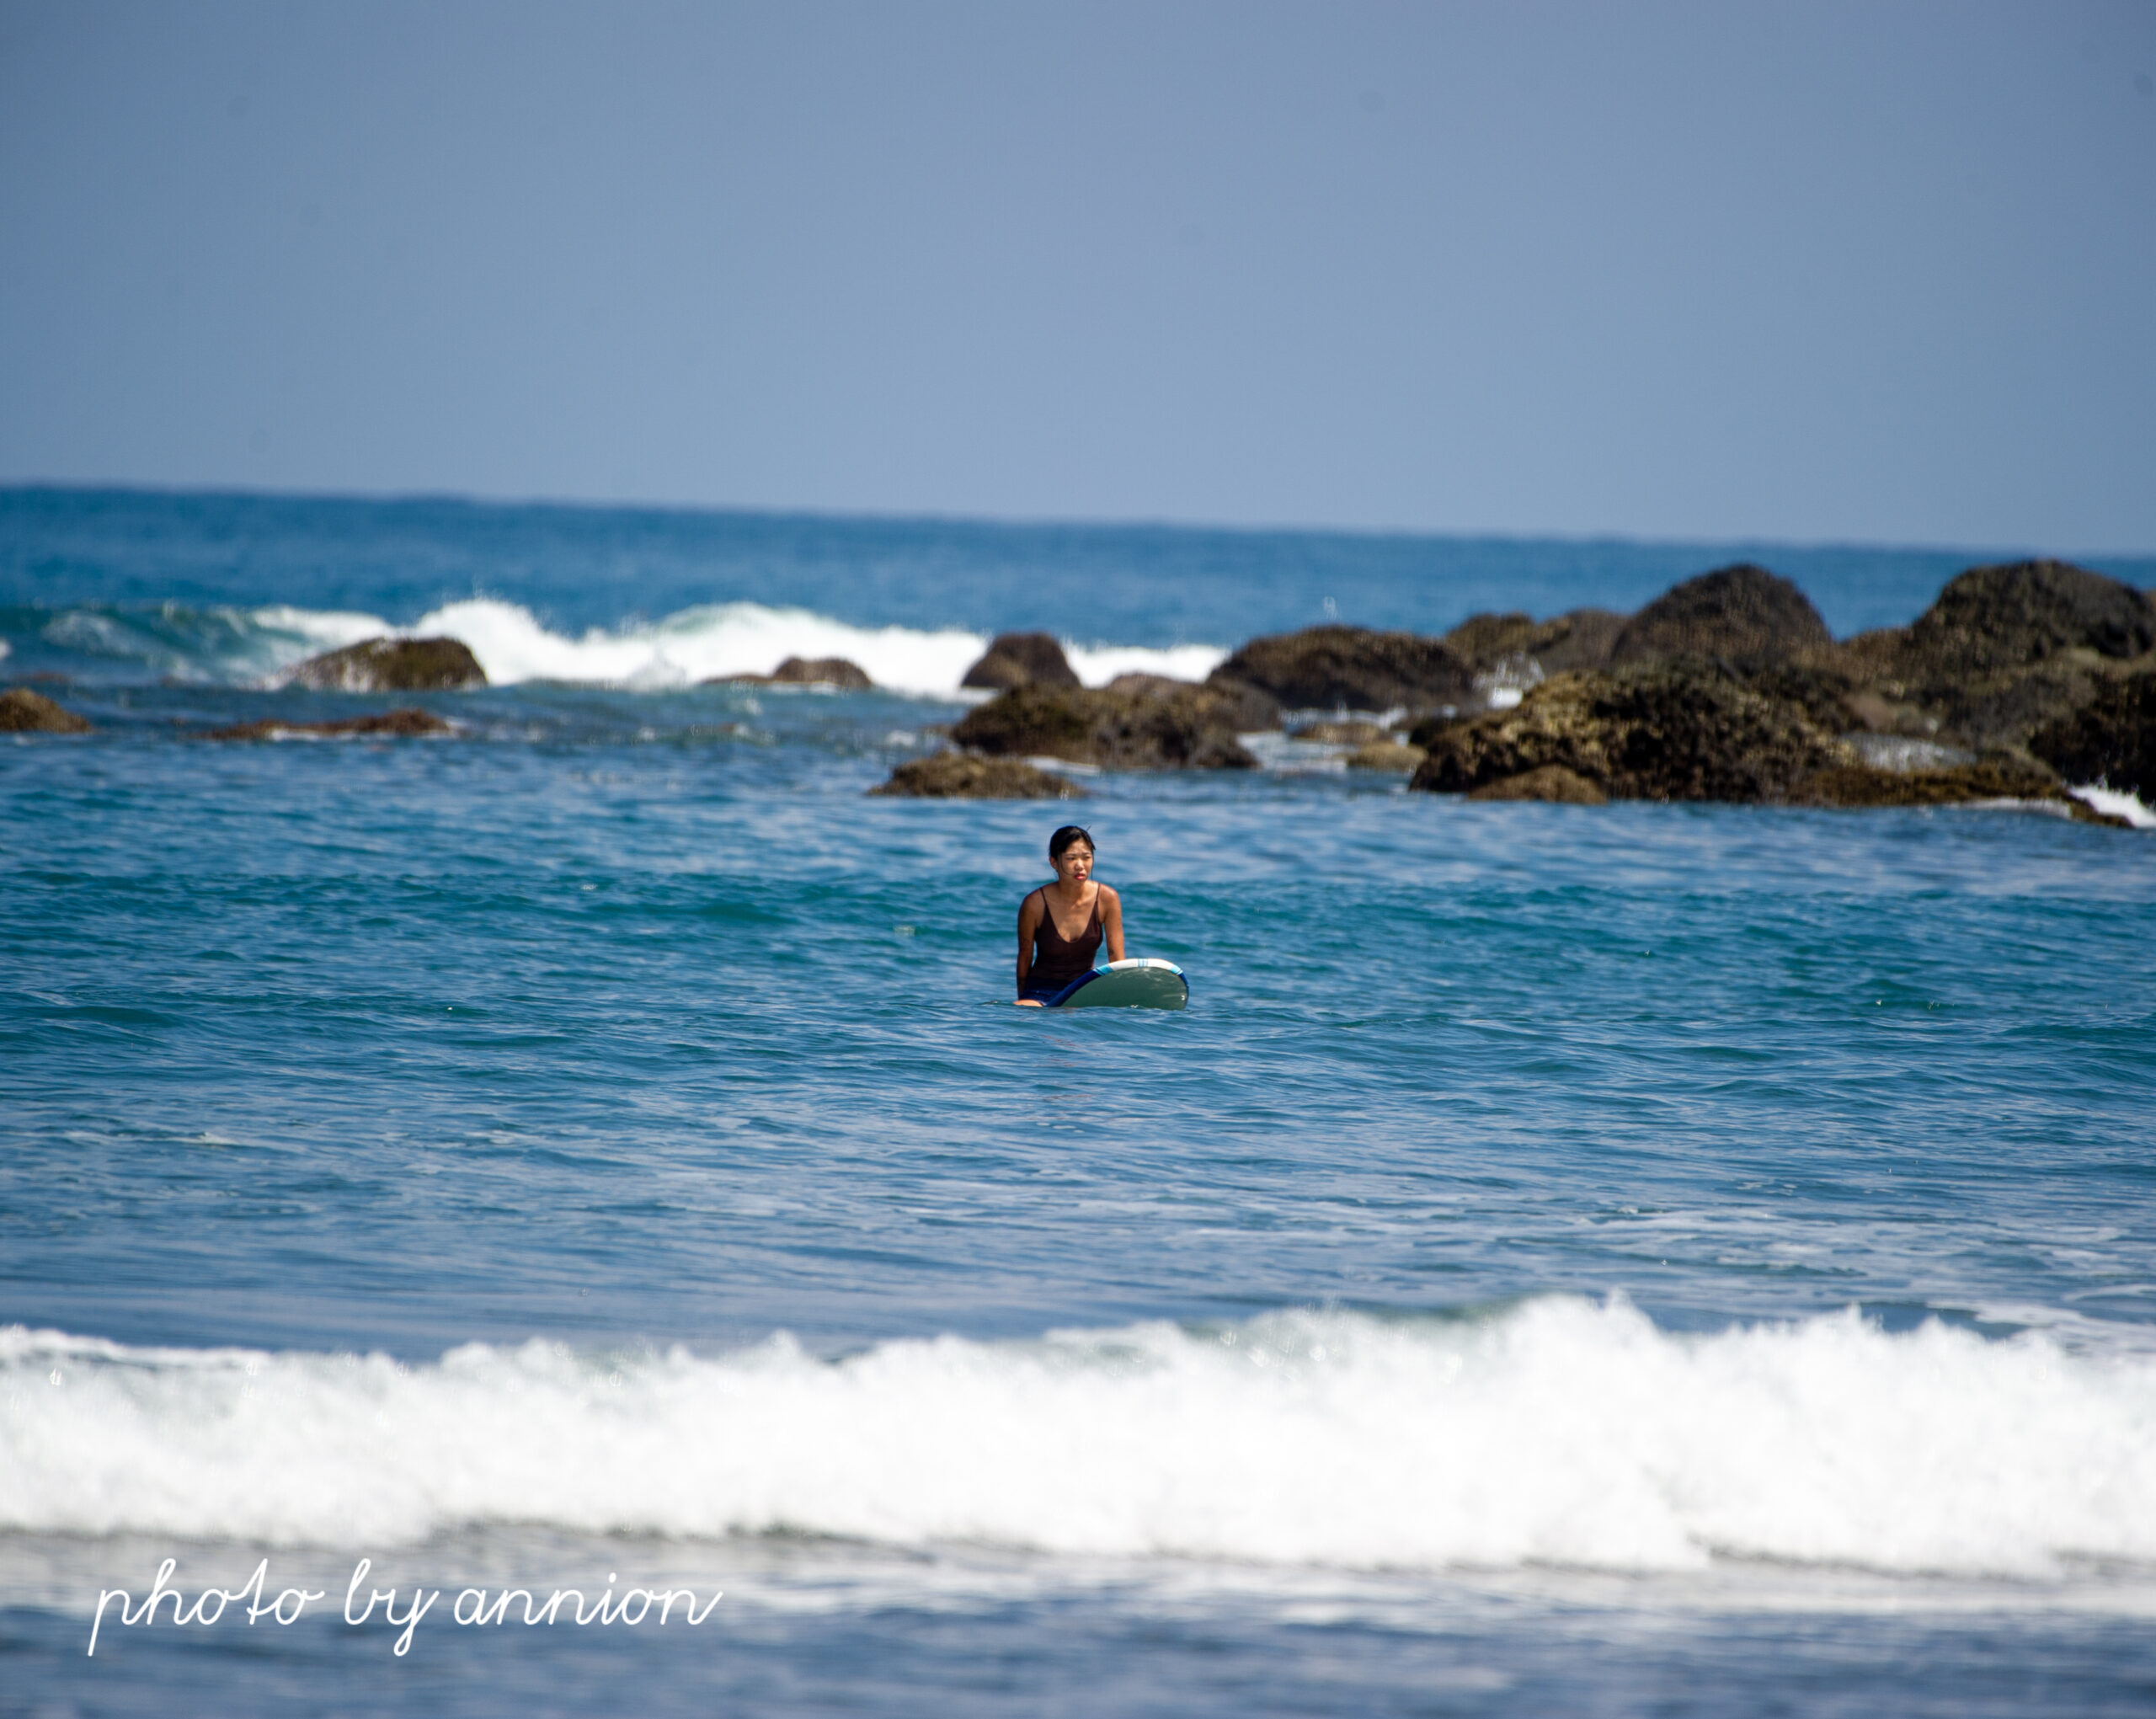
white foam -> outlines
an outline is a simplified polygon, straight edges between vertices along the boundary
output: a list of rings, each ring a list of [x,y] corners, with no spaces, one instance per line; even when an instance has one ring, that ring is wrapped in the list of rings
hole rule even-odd
[[[1146,674],[1191,681],[1201,681],[1230,654],[1225,649],[1209,645],[1185,645],[1161,649],[1098,644],[1083,647],[1064,640],[1064,649],[1073,670],[1085,686],[1099,687],[1123,674]]]
[[[557,1345],[466,1346],[422,1367],[371,1357],[136,1349],[13,1328],[0,1334],[0,1529],[380,1546],[487,1522],[700,1537],[785,1528],[905,1545],[966,1541],[1065,1552],[1374,1568],[1544,1565],[1657,1570],[1700,1568],[1716,1553],[1902,1572],[2041,1573],[2071,1556],[2156,1562],[2156,1359],[2074,1356],[2038,1335],[1997,1343],[1935,1325],[1892,1336],[1847,1316],[1686,1338],[1662,1332],[1630,1306],[1551,1297],[1482,1322],[1393,1324],[1351,1314],[1284,1313],[1209,1334],[1159,1324],[1001,1345],[951,1339],[887,1343],[838,1363],[812,1359],[784,1337],[734,1355],[580,1356]]]
[[[576,637],[551,631],[521,605],[475,597],[444,606],[403,628],[368,615],[274,606],[253,611],[249,618],[270,638],[277,679],[308,655],[386,635],[454,638],[470,648],[493,685],[547,681],[657,691],[726,675],[769,674],[789,656],[851,659],[881,687],[917,696],[952,697],[966,670],[985,652],[988,636],[958,628],[859,627],[804,610],[741,602],[692,607],[654,622],[588,630]],[[1141,672],[1201,681],[1227,654],[1216,647],[1193,644],[1163,649],[1111,645],[1067,646],[1073,668],[1086,686],[1101,686],[1121,673]]]
[[[2123,818],[2136,830],[2156,829],[2156,811],[2153,811],[2132,791],[2113,790],[2101,783],[2068,788],[2068,793],[2100,814]]]

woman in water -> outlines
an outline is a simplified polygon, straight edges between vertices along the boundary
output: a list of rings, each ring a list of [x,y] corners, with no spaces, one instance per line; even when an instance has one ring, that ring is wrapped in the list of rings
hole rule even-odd
[[[1042,1006],[1092,966],[1105,935],[1110,960],[1123,960],[1124,946],[1119,896],[1113,889],[1091,879],[1096,850],[1089,833],[1079,826],[1063,826],[1050,837],[1049,852],[1057,878],[1027,895],[1019,910],[1017,980],[1020,1006]]]

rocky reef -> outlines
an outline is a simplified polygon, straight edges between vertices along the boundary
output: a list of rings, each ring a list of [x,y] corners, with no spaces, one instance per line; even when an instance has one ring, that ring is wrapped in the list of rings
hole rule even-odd
[[[848,659],[833,658],[807,659],[790,655],[769,675],[742,674],[715,677],[700,684],[793,685],[832,688],[842,691],[872,691],[875,684],[867,672]]]
[[[1253,768],[1257,761],[1236,739],[1239,733],[1278,725],[1278,708],[1248,687],[1196,684],[1133,675],[1098,690],[1034,684],[1014,687],[969,713],[952,729],[952,739],[960,747],[998,757],[1050,756],[1114,768]]]
[[[1027,685],[1077,688],[1081,684],[1058,641],[1048,633],[1005,633],[995,637],[983,656],[969,669],[959,684],[966,689],[1006,691]]]
[[[0,693],[0,732],[19,733],[80,734],[90,731],[92,726],[87,719],[62,707],[48,697],[19,686]]]
[[[1764,802],[1828,805],[1921,805],[1996,799],[2057,800],[2090,817],[2065,788],[2100,779],[2138,792],[2152,780],[2151,711],[2156,705],[2156,600],[2122,582],[2054,561],[1975,568],[1955,579],[1915,623],[1835,643],[1809,601],[1790,583],[1753,565],[1725,568],[1680,585],[1622,626],[1602,667],[1556,673],[1529,687],[1513,708],[1425,719],[1411,736],[1430,754],[1412,778],[1416,788],[1493,797],[1575,797],[1574,782],[1611,798]],[[1454,632],[1470,662],[1521,645],[1524,617],[1481,617]]]
[[[487,677],[468,647],[456,639],[379,638],[312,658],[298,665],[288,677],[291,684],[315,690],[349,691],[433,691],[463,690],[487,686]]]
[[[888,782],[869,791],[873,795],[927,798],[1049,799],[1086,798],[1083,791],[1062,777],[1016,758],[992,758],[962,753],[948,752],[899,765]]]
[[[200,738],[219,740],[269,740],[291,736],[334,737],[362,736],[419,737],[454,733],[452,724],[419,707],[405,707],[379,713],[318,723],[299,723],[269,718],[207,730]]]

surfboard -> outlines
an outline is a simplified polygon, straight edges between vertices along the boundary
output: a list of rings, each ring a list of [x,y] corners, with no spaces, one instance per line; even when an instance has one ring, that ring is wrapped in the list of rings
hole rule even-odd
[[[1046,1006],[1054,1008],[1106,1007],[1141,1007],[1176,1010],[1186,1007],[1189,989],[1182,969],[1171,961],[1156,958],[1138,958],[1113,962],[1085,973],[1062,990]]]

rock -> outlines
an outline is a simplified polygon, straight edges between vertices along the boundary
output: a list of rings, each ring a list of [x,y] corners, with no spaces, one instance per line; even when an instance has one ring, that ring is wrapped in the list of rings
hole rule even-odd
[[[986,653],[968,670],[960,684],[963,687],[1001,690],[1030,685],[1077,688],[1082,684],[1069,663],[1059,642],[1046,632],[1002,633],[994,638]]]
[[[1444,635],[1444,641],[1478,674],[1491,672],[1510,658],[1531,659],[1545,675],[1606,666],[1616,638],[1630,618],[1614,611],[1589,608],[1572,611],[1541,622],[1523,613],[1478,614]]]
[[[42,694],[19,686],[0,693],[0,732],[35,732],[61,734],[79,734],[91,731],[88,721]]]
[[[1559,675],[1530,691],[1518,707],[1439,729],[1428,741],[1429,755],[1410,785],[1426,791],[1465,793],[1551,766],[1559,766],[1615,798],[1755,802],[1786,800],[1803,779],[1829,766],[1853,761],[1849,750],[1796,706],[1764,695],[1717,665],[1688,659],[1627,670]]]
[[[1253,687],[1291,709],[1350,708],[1374,712],[1404,707],[1414,711],[1465,703],[1474,697],[1473,674],[1469,664],[1444,641],[1402,632],[1381,632],[1346,626],[1325,626],[1251,640],[1213,672],[1208,685]]]
[[[1319,721],[1299,725],[1289,732],[1289,738],[1305,742],[1363,746],[1391,740],[1390,732],[1376,722],[1361,719]]]
[[[959,745],[996,756],[1054,756],[1111,767],[1254,768],[1257,761],[1238,743],[1236,721],[1246,702],[1238,690],[1168,681],[1169,691],[1134,691],[1031,685],[1014,687],[972,712],[953,728],[952,737]]]
[[[1972,762],[1937,769],[1904,771],[1877,768],[1861,763],[1832,766],[1805,780],[1796,798],[1805,803],[1845,807],[1919,806],[1961,803],[1997,799],[2065,801],[2059,780],[2047,769],[2008,755],[1996,755]]]
[[[1203,705],[1211,724],[1235,734],[1267,731],[1281,726],[1282,714],[1278,702],[1254,687],[1230,683],[1195,683],[1159,675],[1133,673],[1116,676],[1103,691],[1111,693],[1182,702],[1194,696]]]
[[[1477,801],[1531,801],[1584,805],[1606,805],[1609,798],[1598,786],[1562,766],[1550,765],[1490,782],[1472,791],[1467,798]]]
[[[1084,798],[1085,793],[1065,778],[1018,759],[987,757],[947,752],[899,765],[887,782],[869,791],[873,795],[894,797],[1007,799]]]
[[[2137,794],[2145,804],[2156,804],[2156,670],[2148,670],[2110,682],[2076,713],[2040,727],[2030,739],[2029,750],[2074,785],[2098,784]]]
[[[318,723],[296,723],[270,718],[207,731],[200,738],[222,740],[273,739],[286,735],[311,735],[328,737],[356,735],[423,736],[452,733],[452,724],[423,709],[407,707],[386,713]]]
[[[839,658],[807,659],[789,656],[768,675],[743,674],[714,677],[699,684],[798,685],[830,687],[845,691],[873,690],[874,684],[867,673],[849,659]]]
[[[1897,640],[1889,630],[1885,643],[1900,645],[1886,665],[1904,682],[1929,686],[2029,666],[2079,648],[2112,659],[2131,659],[2156,649],[2156,605],[2148,595],[2121,581],[2061,562],[2039,560],[1971,569],[1949,582],[1934,604]]]
[[[314,657],[301,664],[289,676],[290,683],[315,690],[352,691],[425,691],[463,690],[488,685],[487,677],[467,646],[452,638],[380,638]]]
[[[1419,766],[1428,755],[1421,747],[1383,739],[1361,746],[1347,758],[1347,767],[1352,770],[1409,774]]]
[[[1710,572],[1679,584],[1633,617],[1615,637],[1609,659],[1614,667],[1682,656],[1719,659],[1745,672],[1791,660],[1807,652],[1833,645],[1832,635],[1812,603],[1793,583],[1755,565],[1742,563]]]

